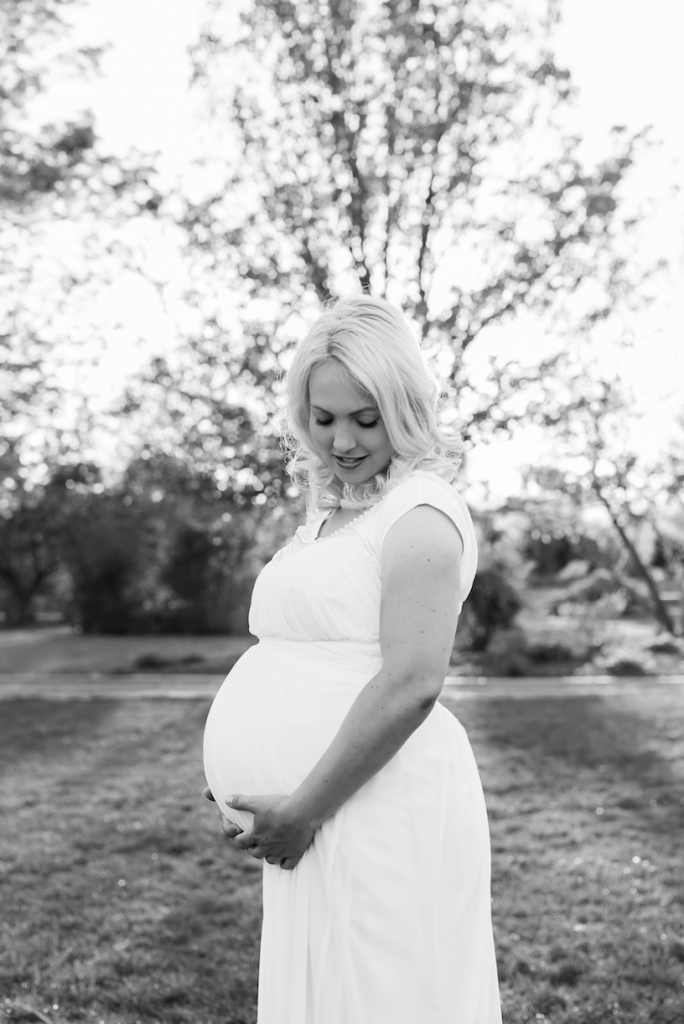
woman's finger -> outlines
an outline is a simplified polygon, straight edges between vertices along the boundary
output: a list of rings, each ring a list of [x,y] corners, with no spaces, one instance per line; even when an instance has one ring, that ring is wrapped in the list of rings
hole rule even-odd
[[[202,792],[204,797],[212,802],[216,802],[214,797],[209,787],[207,785]]]
[[[224,833],[232,838],[241,833],[244,830],[232,820],[221,812],[220,808],[218,808],[221,826]]]
[[[264,853],[258,845],[254,845],[246,849],[250,855],[256,859],[264,859]]]
[[[252,845],[256,845],[256,843],[252,836],[251,832],[242,831],[236,838],[235,841],[236,845],[240,848],[246,850]]]
[[[249,795],[238,795],[228,796],[224,802],[228,807],[239,810],[245,810],[254,813],[262,807],[267,798]]]

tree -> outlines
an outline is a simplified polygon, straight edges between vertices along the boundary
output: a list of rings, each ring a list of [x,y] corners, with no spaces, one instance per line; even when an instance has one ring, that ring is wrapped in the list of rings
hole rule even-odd
[[[175,463],[177,472],[182,472],[197,482],[201,477],[217,502],[231,507],[237,513],[247,506],[257,520],[271,511],[286,492],[294,496],[284,465],[278,433],[271,424],[267,411],[254,395],[237,386],[227,365],[194,359],[194,347],[173,357],[154,359],[146,372],[128,386],[116,414],[146,440],[140,450],[147,461],[157,450],[160,462]]]
[[[117,494],[99,494],[87,493],[73,504],[63,526],[61,555],[71,579],[70,619],[79,624],[86,633],[132,633],[141,631],[145,598],[149,591],[148,580],[155,575],[156,539],[152,525],[145,519],[143,507],[126,505]]]
[[[51,73],[60,65],[85,76],[97,65],[98,52],[69,45],[68,15],[74,0],[0,0],[0,574],[7,597],[6,620],[14,625],[32,622],[35,597],[46,588],[60,563],[62,532],[69,493],[55,469],[84,456],[93,421],[84,395],[66,394],[62,376],[63,364],[79,360],[78,342],[95,342],[93,326],[82,313],[90,295],[105,283],[118,256],[112,257],[112,236],[116,223],[154,197],[149,185],[150,169],[133,159],[117,161],[99,151],[92,120],[86,111],[77,122],[66,118],[45,124],[35,116],[35,101],[44,93]]]
[[[597,364],[578,367],[569,356],[564,357],[564,370],[555,381],[547,381],[544,395],[530,410],[530,415],[547,429],[547,449],[553,452],[552,459],[542,458],[526,475],[533,495],[570,504],[576,511],[577,520],[590,507],[600,506],[623,551],[623,558],[608,566],[628,592],[633,589],[629,576],[640,579],[658,623],[673,635],[677,630],[672,614],[662,597],[652,567],[652,558],[643,549],[639,539],[645,526],[660,545],[660,556],[676,581],[681,583],[684,530],[673,529],[678,520],[684,523],[680,489],[684,468],[677,440],[673,441],[665,458],[658,453],[649,458],[635,444],[639,422],[639,406],[629,387]]]
[[[488,390],[469,394],[462,356],[489,325],[504,323],[522,310],[557,311],[572,294],[573,331],[607,318],[617,302],[637,293],[642,272],[626,260],[622,241],[633,221],[620,211],[621,184],[643,139],[615,129],[613,151],[594,168],[584,168],[578,155],[579,138],[565,136],[557,123],[573,92],[568,72],[555,63],[548,40],[557,16],[555,3],[543,4],[538,18],[513,0],[484,5],[463,1],[354,0],[253,0],[243,15],[237,40],[231,39],[230,14],[219,2],[194,52],[196,84],[206,103],[212,154],[204,160],[205,195],[185,201],[177,221],[186,232],[194,285],[187,294],[200,319],[177,373],[211,404],[216,401],[202,377],[227,376],[271,407],[278,403],[279,379],[292,338],[332,294],[361,288],[397,301],[418,321],[426,351],[439,361],[472,431],[504,429],[520,415],[514,404],[527,375],[512,363],[492,376]],[[553,350],[540,372],[551,372],[558,353]]]
[[[278,505],[267,479],[258,479],[254,487],[246,478],[240,491],[229,481],[229,470],[217,479],[216,467],[178,455],[170,456],[144,449],[139,458],[130,463],[117,490],[123,500],[144,507],[144,521],[156,533],[155,576],[147,597],[148,629],[193,632],[245,631],[249,590],[260,568],[289,537],[294,527],[294,511]],[[255,440],[246,433],[245,444],[253,445]],[[245,462],[257,455],[253,451]]]
[[[213,475],[176,457],[146,450],[127,467],[121,478],[107,487],[89,486],[72,470],[61,473],[67,478],[68,497],[64,502],[59,536],[61,559],[69,579],[69,615],[87,632],[124,633],[195,633],[245,631],[248,593],[260,567],[292,531],[292,517],[279,508],[263,523],[259,505],[251,505],[260,492],[237,494],[221,492]]]
[[[33,623],[33,604],[36,596],[42,592],[60,565],[59,525],[56,520],[54,504],[42,496],[38,501],[20,507],[12,517],[0,518],[0,579],[7,596],[4,606],[6,626],[17,627]]]
[[[70,519],[74,511],[74,498],[79,494],[89,494],[101,486],[99,469],[92,465],[84,464],[52,466],[48,482],[29,488],[23,479],[21,462],[10,446],[0,458],[0,476],[6,496],[0,509],[0,578],[5,594],[4,608],[6,625],[18,627],[33,624],[36,598],[45,594],[58,571],[64,564],[64,536],[71,527]]]
[[[118,161],[100,150],[90,114],[86,111],[76,121],[63,118],[45,125],[35,117],[35,101],[44,93],[51,73],[60,65],[86,78],[96,68],[99,52],[70,45],[68,15],[76,0],[0,0],[0,432],[5,443],[11,440],[24,479],[47,479],[50,464],[72,450],[81,450],[91,426],[85,400],[73,394],[66,400],[61,366],[81,360],[77,347],[97,345],[96,328],[84,313],[95,294],[127,260],[117,230],[134,216],[155,216],[159,196],[152,185],[153,170],[134,155]]]

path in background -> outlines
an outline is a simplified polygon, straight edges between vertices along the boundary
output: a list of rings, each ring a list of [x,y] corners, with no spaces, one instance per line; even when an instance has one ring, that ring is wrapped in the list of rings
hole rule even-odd
[[[57,626],[38,629],[20,629],[0,630],[0,652],[3,652],[8,648],[19,646],[25,648],[57,639],[63,639],[74,636],[71,626]],[[0,653],[0,657],[4,656]]]
[[[251,636],[76,636],[69,627],[60,626],[47,629],[0,631],[0,701],[23,699],[57,700],[150,699],[209,700],[213,698],[236,659],[257,641]],[[445,683],[451,697],[467,699],[476,698],[518,699],[583,697],[594,695],[609,697],[667,686],[684,688],[684,674],[628,678],[594,675],[528,678],[507,678],[455,675],[448,676]],[[148,670],[140,671],[140,660],[148,662]]]
[[[205,700],[213,698],[224,679],[224,675],[175,674],[171,675],[147,673],[123,676],[59,674],[48,676],[28,674],[0,674],[0,701],[23,699],[39,699],[56,701],[114,699],[160,699]],[[670,687],[684,691],[684,676],[670,676],[629,678],[599,677],[499,678],[447,677],[445,684],[450,697],[468,699],[475,698],[516,699],[565,698],[594,696],[613,697],[628,693],[643,692]]]

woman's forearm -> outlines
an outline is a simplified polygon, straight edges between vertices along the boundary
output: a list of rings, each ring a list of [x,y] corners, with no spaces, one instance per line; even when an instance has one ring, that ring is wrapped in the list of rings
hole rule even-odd
[[[423,680],[391,678],[381,670],[361,691],[350,708],[331,744],[303,782],[286,800],[287,812],[317,828],[391,759],[432,710],[440,689],[434,682],[427,683]]]

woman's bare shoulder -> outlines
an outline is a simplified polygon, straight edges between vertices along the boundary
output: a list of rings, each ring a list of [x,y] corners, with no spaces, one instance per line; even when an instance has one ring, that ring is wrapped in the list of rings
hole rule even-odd
[[[385,567],[394,561],[401,560],[405,562],[410,559],[417,565],[426,564],[431,561],[452,560],[462,555],[464,546],[461,534],[453,520],[442,510],[429,503],[421,503],[413,506],[397,519],[387,532],[382,551],[382,560]]]

